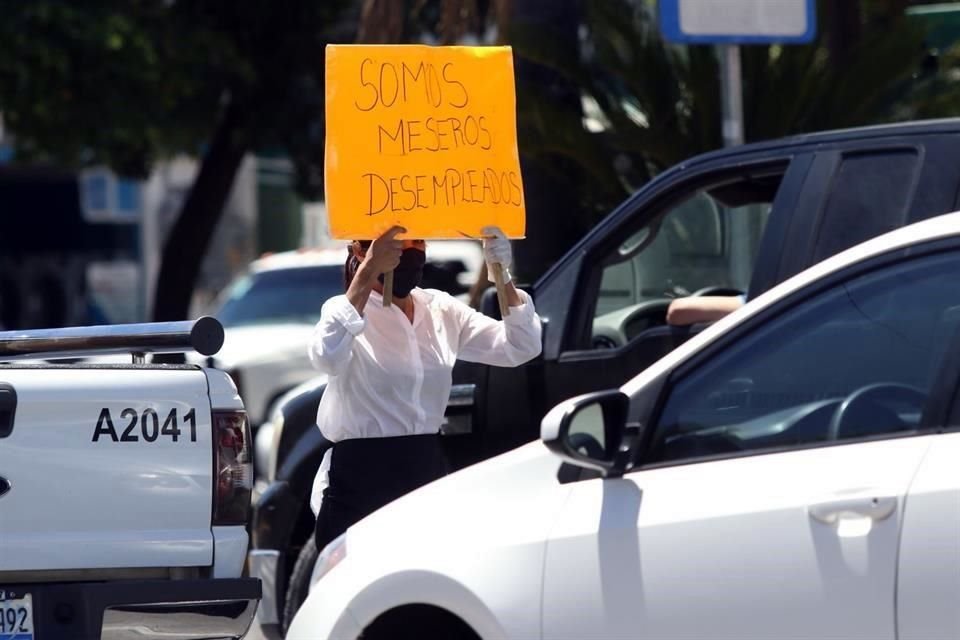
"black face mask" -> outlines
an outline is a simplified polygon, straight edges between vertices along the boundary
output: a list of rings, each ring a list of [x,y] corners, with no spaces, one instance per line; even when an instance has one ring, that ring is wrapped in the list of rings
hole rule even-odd
[[[406,298],[413,289],[421,283],[426,259],[424,250],[409,248],[402,251],[399,265],[394,269],[393,286],[393,296],[400,298]],[[381,284],[385,281],[382,273],[378,279]]]

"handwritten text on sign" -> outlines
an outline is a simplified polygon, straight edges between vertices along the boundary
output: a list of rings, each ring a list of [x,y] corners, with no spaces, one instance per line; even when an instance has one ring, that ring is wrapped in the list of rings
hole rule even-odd
[[[407,238],[461,238],[464,233],[478,238],[484,225],[499,225],[509,238],[525,237],[525,211],[517,148],[512,50],[508,47],[436,47],[413,45],[329,45],[326,50],[326,118],[325,189],[331,236],[338,239],[373,239],[395,224],[405,226]]]

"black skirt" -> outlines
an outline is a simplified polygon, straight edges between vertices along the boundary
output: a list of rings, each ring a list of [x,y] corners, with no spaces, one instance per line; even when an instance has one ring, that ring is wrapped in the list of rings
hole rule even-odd
[[[319,551],[354,524],[374,511],[407,493],[447,474],[449,467],[441,447],[440,435],[423,435],[348,439],[335,443],[332,448],[327,486],[324,490],[315,530],[315,542]]]

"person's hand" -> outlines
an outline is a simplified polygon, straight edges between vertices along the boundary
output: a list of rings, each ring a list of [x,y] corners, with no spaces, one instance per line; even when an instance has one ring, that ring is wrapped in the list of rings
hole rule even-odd
[[[398,234],[406,232],[406,229],[400,226],[394,226],[372,242],[366,253],[364,263],[378,276],[393,270],[399,265],[402,252],[402,240],[395,239]]]
[[[501,264],[505,283],[510,282],[512,278],[509,269],[512,265],[512,251],[510,242],[500,228],[496,226],[487,226],[482,229],[483,239],[483,251],[488,273],[488,281],[495,282],[491,265],[497,263]]]

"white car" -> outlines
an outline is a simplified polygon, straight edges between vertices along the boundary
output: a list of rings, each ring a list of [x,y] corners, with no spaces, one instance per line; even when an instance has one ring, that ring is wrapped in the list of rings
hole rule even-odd
[[[289,251],[265,256],[253,262],[246,273],[224,290],[211,313],[225,326],[225,343],[217,357],[202,361],[207,365],[228,371],[239,388],[255,428],[269,420],[270,407],[283,393],[319,375],[308,359],[307,346],[319,317],[323,302],[329,297],[343,293],[343,267],[348,252],[344,249]],[[430,241],[427,248],[429,272],[425,271],[425,286],[441,287],[460,295],[471,286],[484,262],[479,242],[465,241]]]
[[[845,251],[775,287],[696,336],[619,388],[567,400],[543,419],[541,439],[423,487],[365,518],[324,550],[316,565],[311,592],[290,627],[286,640],[384,638],[399,630],[421,637],[657,639],[746,638],[928,639],[960,637],[960,329],[960,212],[908,226]]]

